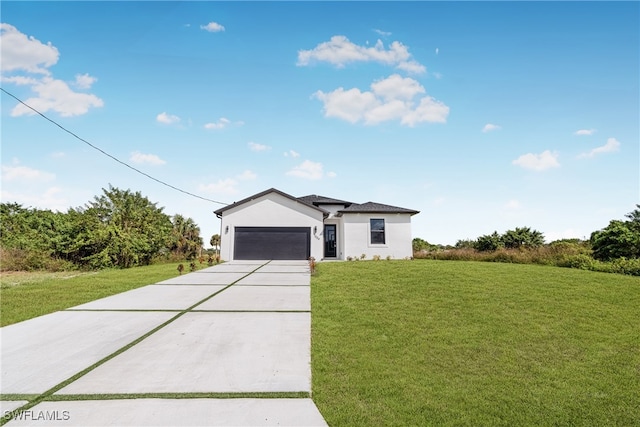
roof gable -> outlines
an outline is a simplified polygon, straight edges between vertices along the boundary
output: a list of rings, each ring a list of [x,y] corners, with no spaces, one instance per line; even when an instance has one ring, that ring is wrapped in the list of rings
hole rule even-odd
[[[297,203],[301,203],[311,208],[321,212],[326,216],[330,213],[319,206],[323,205],[342,205],[346,207],[337,211],[339,215],[354,213],[397,213],[414,215],[419,213],[419,211],[373,202],[368,202],[361,204],[354,203],[342,200],[316,195],[309,195],[297,198],[274,188],[269,189],[223,207],[213,212],[219,217],[226,211],[265,196],[271,193],[275,193]]]
[[[277,194],[293,201],[297,203],[302,203],[310,208],[317,210],[321,212],[325,215],[329,213],[321,208],[312,204],[303,201],[288,194],[274,188],[269,189],[223,207],[215,211],[216,216],[220,217],[226,211],[260,198],[272,193]]]

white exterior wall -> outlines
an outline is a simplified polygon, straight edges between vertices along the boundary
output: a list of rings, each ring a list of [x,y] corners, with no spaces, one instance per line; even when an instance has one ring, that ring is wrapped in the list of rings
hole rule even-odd
[[[248,202],[223,212],[221,220],[221,258],[226,261],[233,260],[234,248],[234,237],[235,227],[309,227],[311,231],[311,246],[310,250],[311,256],[318,260],[322,259],[324,247],[322,238],[323,224],[323,213],[304,204],[292,200],[275,193],[269,193],[257,199]],[[317,227],[317,231],[314,235],[314,227]]]
[[[340,210],[344,209],[345,205],[340,204],[337,204],[333,205],[321,205],[322,208],[330,213],[330,217],[333,217]]]
[[[367,259],[372,259],[374,255],[378,255],[382,258],[389,256],[394,259],[403,259],[412,256],[411,216],[408,214],[372,214],[355,213],[351,214],[343,214],[342,220],[343,235],[347,237],[344,241],[344,253],[342,259],[349,257],[359,257],[364,253]],[[385,219],[385,244],[370,244],[370,219]]]

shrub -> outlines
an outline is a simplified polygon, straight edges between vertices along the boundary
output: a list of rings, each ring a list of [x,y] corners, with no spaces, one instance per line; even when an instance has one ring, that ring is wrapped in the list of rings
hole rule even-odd
[[[587,270],[596,270],[596,265],[597,261],[590,256],[585,254],[580,254],[576,255],[570,256],[566,259],[566,264],[560,266],[580,269]]]
[[[38,251],[8,248],[0,248],[0,271],[26,271],[45,270],[54,272],[76,270],[78,267],[71,262],[63,259],[53,257],[44,251]]]
[[[615,260],[611,264],[611,272],[615,273],[631,275],[636,276],[640,276],[640,259],[636,258],[632,259],[628,259],[623,257]]]

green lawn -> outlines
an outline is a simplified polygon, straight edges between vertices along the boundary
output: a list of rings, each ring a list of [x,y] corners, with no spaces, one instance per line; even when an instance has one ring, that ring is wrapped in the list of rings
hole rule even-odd
[[[640,278],[551,267],[476,262],[415,260],[320,263],[312,280],[312,345],[313,399],[330,426],[500,425],[509,426],[544,425],[623,426],[640,425]]]
[[[124,269],[103,270],[95,272],[61,272],[57,273],[35,272],[1,273],[0,278],[0,327],[95,300],[101,298],[164,280],[178,275],[177,267],[179,262]],[[186,273],[189,269],[189,262],[183,262]],[[207,265],[196,262],[197,268],[207,267]]]

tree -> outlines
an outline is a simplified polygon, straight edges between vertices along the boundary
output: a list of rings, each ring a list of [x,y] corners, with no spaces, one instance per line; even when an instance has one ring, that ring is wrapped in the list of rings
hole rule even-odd
[[[219,234],[215,234],[211,237],[210,241],[210,245],[216,250],[218,254],[219,252],[221,240],[221,236]]]
[[[471,249],[475,248],[476,242],[476,240],[466,239],[461,239],[456,242],[455,247],[457,249]]]
[[[412,240],[412,244],[413,252],[417,252],[429,250],[430,249],[432,245],[430,244],[426,241],[420,238],[417,237]]]
[[[158,207],[139,192],[134,193],[129,190],[121,190],[110,185],[108,190],[103,189],[103,195],[97,196],[83,208],[78,208],[71,214],[75,216],[77,232],[72,247],[78,254],[82,254],[81,261],[95,268],[114,266],[126,268],[136,265],[146,265],[170,242],[172,226],[169,216],[163,213],[163,208]]]
[[[502,240],[506,248],[514,249],[518,249],[523,247],[530,248],[538,247],[544,245],[544,234],[536,230],[532,230],[528,227],[524,227],[522,228],[517,228],[514,230],[509,230],[502,235]]]
[[[628,258],[640,258],[640,205],[636,205],[636,209],[625,216],[629,221],[612,220],[606,228],[592,233],[590,239],[593,250],[593,257],[600,260],[610,260],[623,257]]]
[[[485,235],[478,237],[475,243],[474,248],[479,251],[494,251],[505,246],[500,235],[495,231],[490,235]]]
[[[172,219],[172,226],[173,226],[171,234],[172,238],[171,243],[169,248],[177,257],[181,257],[190,260],[195,258],[202,247],[203,241],[200,235],[200,229],[191,218],[186,218],[181,215],[174,215]]]

